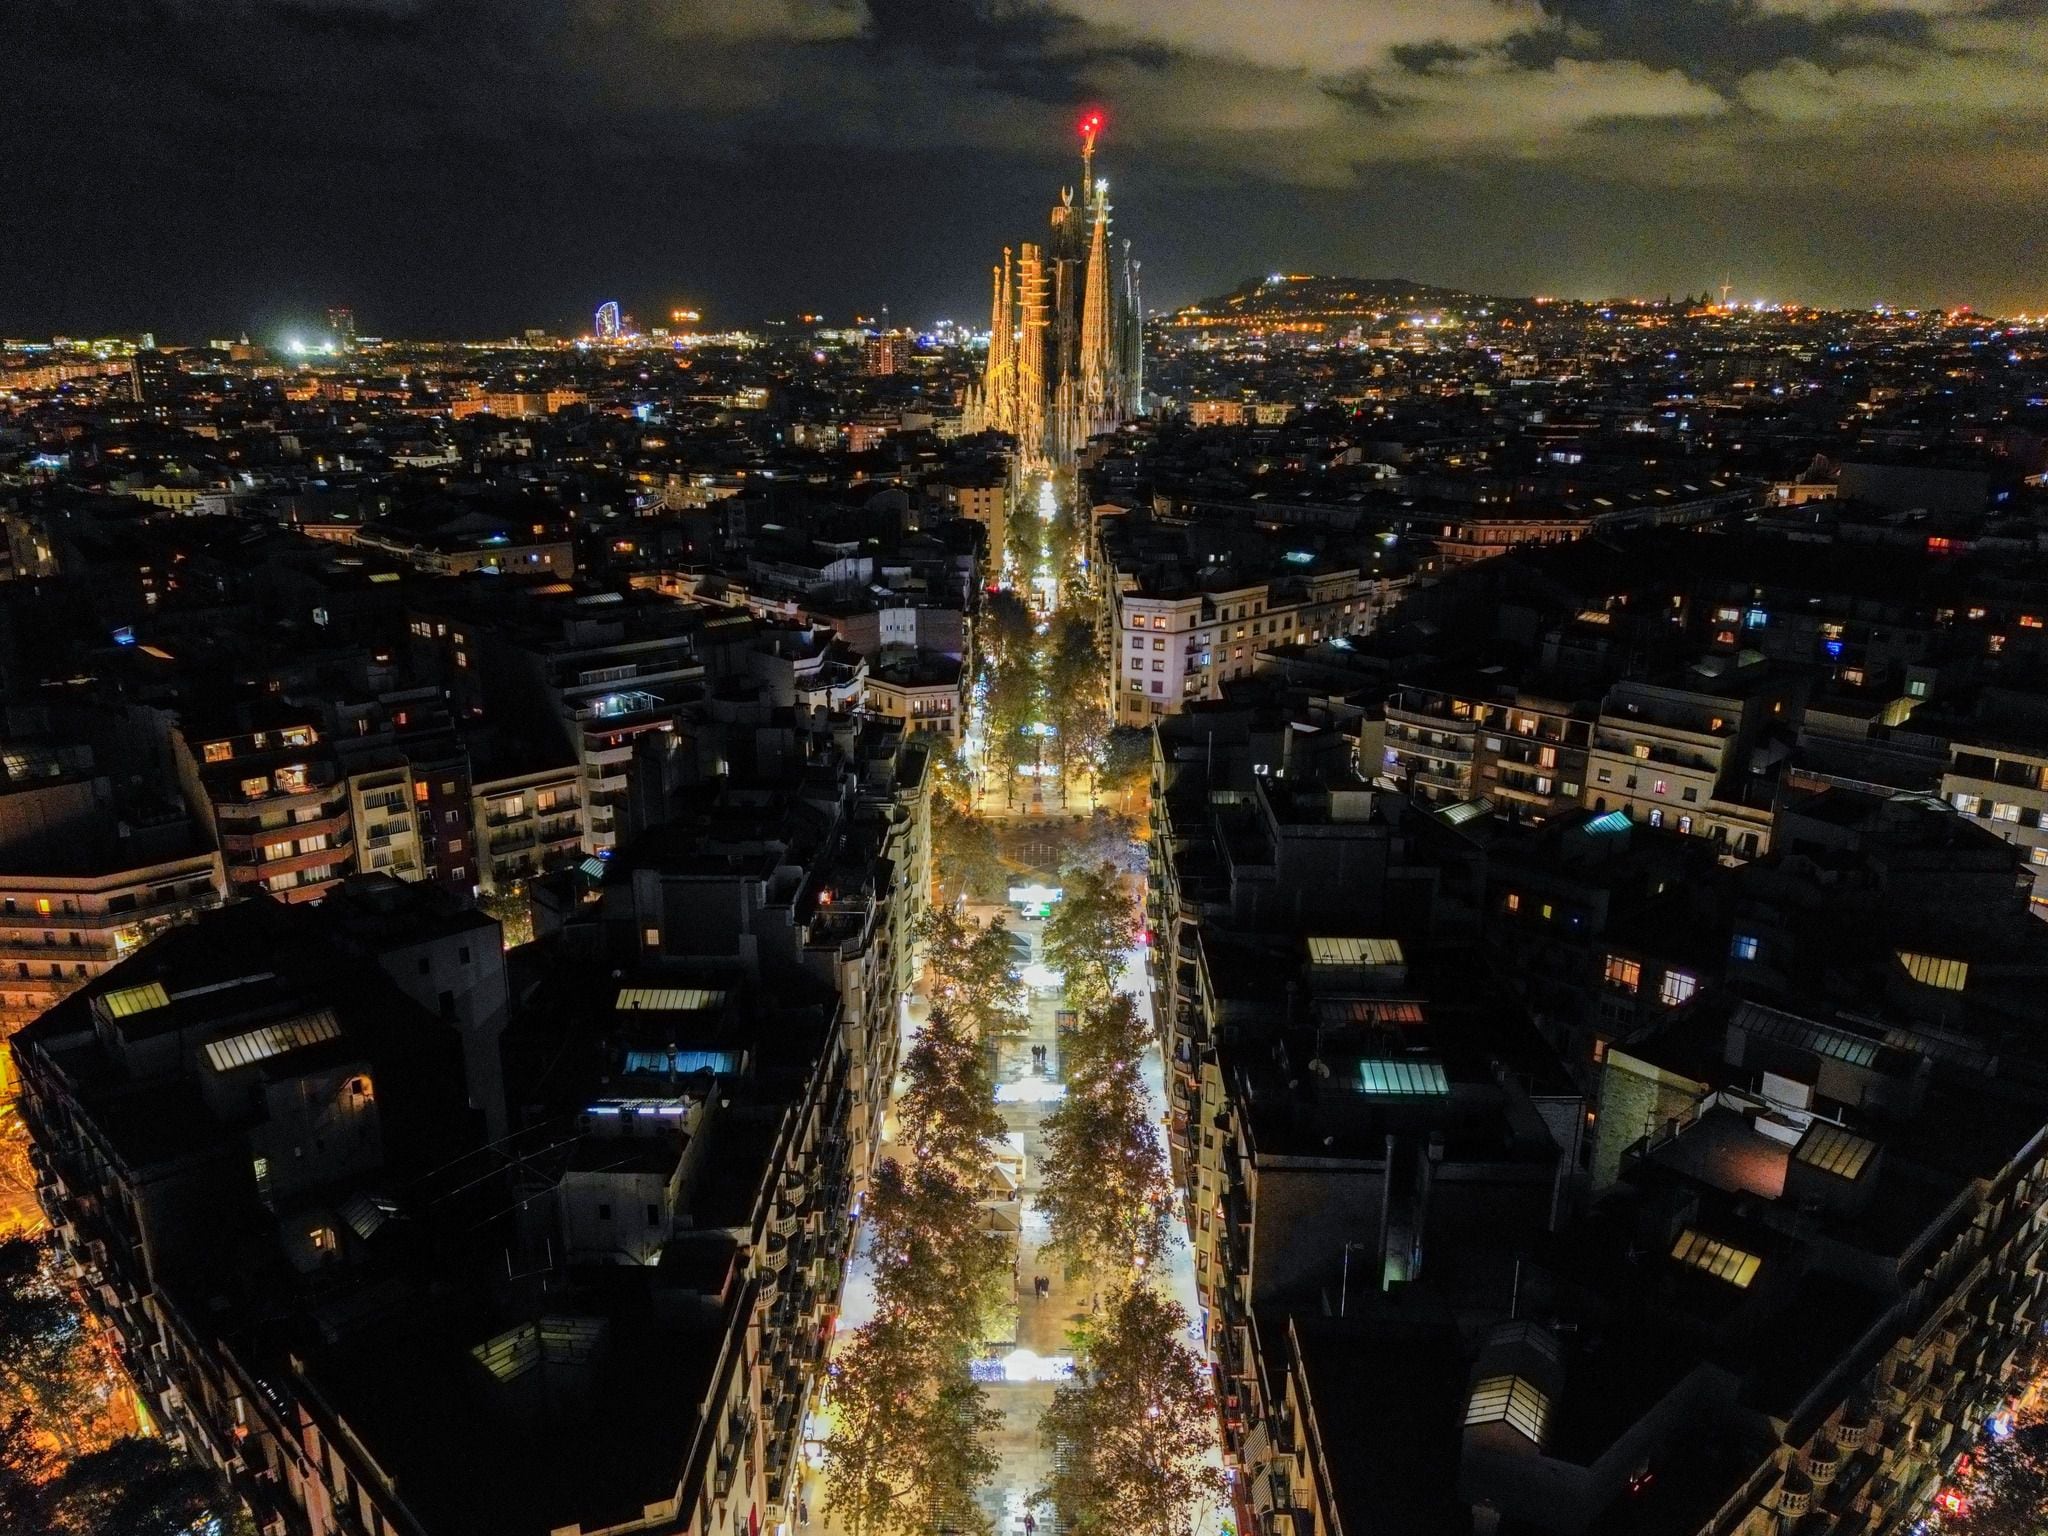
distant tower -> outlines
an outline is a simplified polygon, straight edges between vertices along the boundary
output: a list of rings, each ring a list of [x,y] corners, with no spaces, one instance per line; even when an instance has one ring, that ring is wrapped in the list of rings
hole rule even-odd
[[[620,338],[622,331],[620,305],[615,301],[605,301],[596,310],[594,324],[594,335],[599,342],[613,342]]]
[[[1029,241],[1020,246],[1017,283],[1020,321],[1017,372],[1018,409],[1015,430],[1026,463],[1042,463],[1047,453],[1046,422],[1047,395],[1046,376],[1048,284],[1042,249]]]
[[[1724,274],[1724,283],[1720,286],[1721,300],[1721,307],[1724,311],[1729,307],[1729,303],[1732,292],[1732,281]]]
[[[333,339],[337,350],[344,353],[354,352],[356,343],[356,321],[351,307],[331,306],[326,309],[326,324],[328,333]]]
[[[1137,413],[1142,393],[1142,329],[1139,319],[1136,265],[1127,240],[1113,259],[1106,182],[1097,181],[1092,167],[1103,114],[1090,110],[1080,120],[1082,175],[1079,191],[1063,189],[1051,213],[1049,243],[1022,245],[1013,275],[1007,248],[1003,267],[993,274],[989,349],[980,379],[963,393],[962,425],[968,431],[997,430],[1018,439],[1018,463],[1029,468],[1070,464],[1091,434],[1114,427]]]
[[[1132,258],[1130,240],[1123,241],[1123,277],[1121,301],[1119,305],[1120,330],[1119,341],[1122,358],[1122,381],[1124,392],[1120,413],[1125,420],[1143,413],[1143,318],[1140,294],[1140,263]]]
[[[1081,330],[1081,362],[1082,400],[1086,418],[1084,437],[1114,420],[1121,392],[1112,377],[1118,367],[1113,338],[1113,303],[1107,233],[1108,223],[1107,182],[1102,180],[1094,185],[1091,198],[1092,226],[1087,262]]]
[[[1013,433],[1017,430],[1017,347],[1015,325],[1015,298],[1011,249],[1005,246],[1001,265],[995,272],[995,291],[992,302],[989,361],[986,377],[987,407],[990,427],[1000,432]]]

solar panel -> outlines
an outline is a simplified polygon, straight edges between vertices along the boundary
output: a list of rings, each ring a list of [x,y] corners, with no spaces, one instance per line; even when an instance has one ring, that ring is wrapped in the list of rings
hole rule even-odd
[[[1796,1155],[1799,1160],[1847,1180],[1858,1179],[1876,1149],[1876,1142],[1825,1122],[1816,1122],[1797,1146]]]
[[[1742,1289],[1750,1285],[1760,1267],[1760,1258],[1709,1237],[1688,1227],[1681,1234],[1672,1251],[1673,1258]]]
[[[322,1010],[264,1026],[208,1043],[205,1048],[209,1066],[216,1072],[226,1072],[274,1058],[291,1051],[340,1037],[340,1027],[331,1010]]]
[[[1369,1096],[1388,1097],[1431,1097],[1448,1095],[1449,1088],[1446,1073],[1441,1063],[1425,1059],[1401,1058],[1396,1059],[1360,1061],[1358,1070],[1361,1090]]]

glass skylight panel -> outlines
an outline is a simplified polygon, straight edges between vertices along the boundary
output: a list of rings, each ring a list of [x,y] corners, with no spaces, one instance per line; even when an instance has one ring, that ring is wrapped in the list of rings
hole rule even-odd
[[[1403,952],[1398,940],[1342,937],[1309,937],[1308,945],[1311,962],[1317,965],[1354,967],[1374,967],[1404,964]]]
[[[1474,1387],[1464,1420],[1467,1427],[1492,1423],[1505,1423],[1536,1445],[1541,1446],[1551,1410],[1549,1398],[1538,1386],[1519,1375],[1500,1375],[1483,1379]]]
[[[1742,1289],[1748,1288],[1762,1264],[1760,1258],[1688,1228],[1682,1232],[1672,1251],[1673,1258]]]
[[[1814,1124],[1799,1144],[1796,1153],[1799,1160],[1847,1180],[1859,1178],[1876,1148],[1875,1142],[1839,1127],[1821,1122]]]
[[[722,1004],[726,997],[726,992],[696,988],[674,988],[630,987],[621,989],[617,995],[614,1009],[621,1011],[650,1010],[654,1011],[695,1012],[710,1010]]]
[[[1966,987],[1969,968],[1967,962],[1912,952],[1898,951],[1898,958],[1910,976],[1922,984],[1942,990],[1961,991]]]
[[[115,1019],[124,1018],[166,1007],[169,1002],[167,991],[161,982],[152,981],[141,985],[117,990],[105,994],[102,1001],[108,1016]]]
[[[1449,1087],[1445,1071],[1441,1063],[1426,1059],[1397,1058],[1363,1060],[1358,1065],[1360,1088],[1369,1097],[1439,1097],[1448,1095]]]
[[[205,1048],[209,1065],[217,1072],[225,1072],[271,1059],[297,1049],[340,1037],[340,1027],[331,1010],[320,1011],[264,1026],[208,1043]]]

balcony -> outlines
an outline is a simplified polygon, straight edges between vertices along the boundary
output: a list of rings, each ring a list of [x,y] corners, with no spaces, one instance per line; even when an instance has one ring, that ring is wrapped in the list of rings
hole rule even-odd
[[[1777,1490],[1776,1509],[1783,1518],[1798,1519],[1807,1513],[1811,1505],[1812,1481],[1798,1468],[1787,1468]]]
[[[1474,751],[1471,743],[1439,743],[1389,735],[1386,743],[1389,750],[1402,758],[1416,757],[1468,764],[1473,760]]]
[[[1835,1479],[1842,1462],[1842,1451],[1830,1441],[1818,1440],[1809,1450],[1806,1457],[1806,1472],[1815,1487],[1826,1487]]]

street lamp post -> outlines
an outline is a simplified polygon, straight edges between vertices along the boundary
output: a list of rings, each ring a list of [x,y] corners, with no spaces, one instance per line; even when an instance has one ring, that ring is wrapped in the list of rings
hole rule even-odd
[[[1361,1241],[1345,1240],[1342,1245],[1342,1277],[1340,1283],[1340,1317],[1346,1316],[1348,1307],[1348,1277],[1351,1253],[1356,1250],[1369,1246]]]

